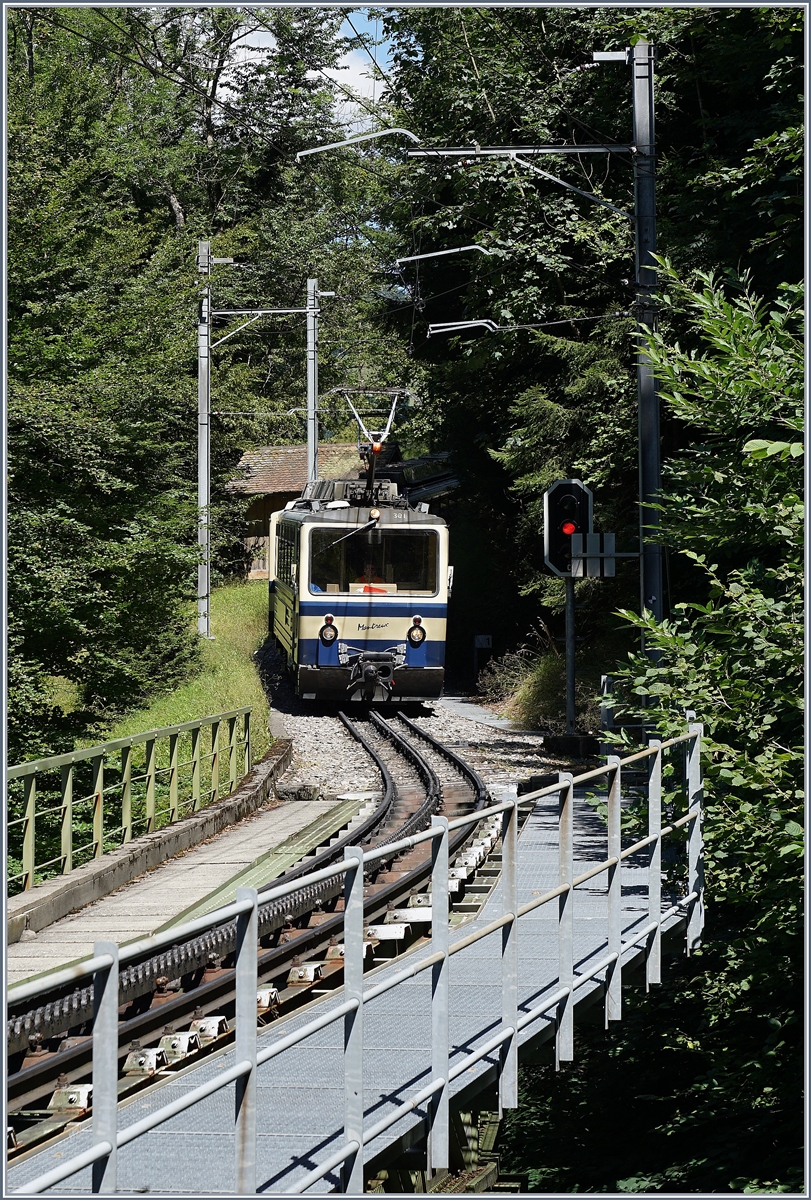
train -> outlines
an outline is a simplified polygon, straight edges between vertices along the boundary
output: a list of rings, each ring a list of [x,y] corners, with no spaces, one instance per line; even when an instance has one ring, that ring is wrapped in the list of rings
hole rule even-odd
[[[374,477],[379,445],[362,448],[369,464],[365,478],[314,481],[306,485],[301,496],[270,517],[269,572],[271,631],[286,658],[297,696],[306,701],[352,701],[372,703],[432,701],[441,697],[444,683],[447,611],[454,573],[449,561],[449,529],[444,519],[430,514],[428,503],[412,503],[394,480]]]

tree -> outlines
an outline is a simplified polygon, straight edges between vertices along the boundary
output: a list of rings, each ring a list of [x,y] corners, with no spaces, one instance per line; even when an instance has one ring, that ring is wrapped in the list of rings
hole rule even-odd
[[[703,947],[672,970],[661,997],[631,1003],[631,1022],[611,1038],[612,1087],[604,1081],[606,1047],[586,1036],[583,1059],[569,1083],[556,1084],[554,1099],[563,1122],[578,1120],[577,1095],[592,1092],[610,1144],[612,1110],[633,1121],[632,1154],[609,1153],[598,1165],[595,1141],[578,1132],[583,1151],[578,1185],[592,1190],[655,1191],[788,1191],[801,1189],[802,1035],[802,597],[801,408],[803,392],[802,299],[798,286],[785,286],[774,305],[758,300],[744,281],[731,295],[713,276],[702,273],[690,287],[665,263],[666,303],[691,333],[692,350],[663,333],[650,335],[648,343],[665,402],[692,437],[692,447],[669,462],[661,508],[663,534],[703,580],[707,599],[680,602],[666,622],[622,614],[659,654],[658,663],[636,653],[618,674],[622,712],[642,716],[665,736],[682,731],[685,709],[695,709],[705,726],[705,854],[707,917]],[[542,1140],[562,1135],[552,1116],[546,1076],[528,1082],[529,1101],[508,1135],[513,1164],[536,1164],[545,1144],[526,1145],[530,1129]],[[537,1177],[545,1190],[568,1187],[564,1164]]]
[[[323,198],[291,171],[291,156],[303,143],[334,135],[332,84],[323,73],[340,56],[339,14],[310,10],[214,9],[20,9],[9,22],[9,331],[10,569],[12,758],[36,756],[72,737],[82,722],[97,722],[172,684],[196,662],[187,601],[193,596],[196,558],[195,333],[198,281],[194,264],[198,237],[215,237],[223,249],[258,250],[260,272],[239,272],[243,289],[215,278],[222,300],[303,301],[306,276],[327,246],[329,270],[343,271],[328,211],[315,221]],[[300,354],[303,324],[257,355],[257,341],[232,339],[217,374],[223,408],[266,409],[283,440],[296,440],[302,424],[283,415],[299,400],[303,370],[268,388],[274,365]],[[237,436],[215,436],[215,485],[231,474],[248,436],[267,441],[268,422],[250,417]],[[80,714],[65,729],[53,701],[59,678],[76,687]],[[247,53],[244,47],[260,29],[273,36]],[[341,193],[341,170],[333,169],[333,214]],[[284,227],[287,235],[277,250],[270,240]]]
[[[539,618],[556,634],[562,632],[562,586],[544,574],[539,536],[541,492],[553,476],[578,476],[594,486],[596,525],[619,533],[623,549],[635,550],[638,527],[633,234],[627,219],[504,159],[413,159],[386,216],[401,235],[401,255],[475,242],[491,252],[431,259],[404,269],[405,292],[392,301],[390,319],[422,367],[433,404],[426,435],[438,446],[453,447],[464,488],[492,533],[488,574],[504,589],[529,597],[518,638]],[[796,155],[801,60],[799,17],[787,10],[619,10],[425,9],[388,14],[386,28],[394,46],[392,80],[386,96],[391,122],[417,131],[425,147],[554,143],[628,143],[631,133],[630,77],[624,65],[591,63],[592,50],[623,48],[644,34],[656,44],[659,243],[680,269],[734,271],[744,258],[760,293],[773,297],[780,281],[796,279],[800,176]],[[621,154],[545,157],[542,167],[560,179],[627,212],[633,204],[631,158]],[[625,562],[612,583],[577,585],[589,659],[605,643],[627,637],[610,612],[636,604],[636,570]],[[424,336],[429,322],[485,317],[501,324],[558,323],[537,331]],[[674,415],[663,412],[663,457],[679,454],[690,435]],[[665,576],[673,602],[702,585],[672,557]]]

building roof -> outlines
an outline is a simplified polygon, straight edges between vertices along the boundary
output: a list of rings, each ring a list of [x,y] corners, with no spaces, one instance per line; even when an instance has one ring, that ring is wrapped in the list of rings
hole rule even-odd
[[[262,447],[244,454],[239,464],[240,474],[228,484],[228,490],[244,495],[257,495],[294,492],[301,493],[307,481],[307,445]],[[353,443],[319,443],[318,458],[318,472],[321,479],[355,478],[365,467],[359,455],[357,445]]]

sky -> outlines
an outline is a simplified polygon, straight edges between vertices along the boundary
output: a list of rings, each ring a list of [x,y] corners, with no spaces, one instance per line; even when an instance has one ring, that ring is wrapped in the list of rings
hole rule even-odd
[[[357,35],[368,36],[368,51],[359,48],[348,53],[337,70],[328,72],[337,82],[355,92],[368,101],[373,101],[379,98],[383,82],[374,72],[373,60],[386,72],[390,63],[390,46],[382,40],[382,20],[369,17],[369,10],[364,8],[346,10],[349,18],[343,22],[342,33],[349,38]],[[348,124],[352,132],[360,132],[376,127],[377,123],[368,111],[347,99],[345,103],[339,103],[337,110],[339,118]]]
[[[369,17],[367,8],[346,9],[349,20],[344,20],[341,32],[348,38],[354,38],[356,34],[369,37],[368,52],[362,49],[354,50],[345,55],[337,69],[326,72],[337,82],[354,92],[367,101],[374,101],[380,97],[382,82],[373,69],[373,59],[385,70],[389,68],[391,48],[387,43],[377,44],[382,39],[382,20]],[[350,127],[351,132],[361,132],[377,126],[369,111],[347,99],[337,104],[337,117]],[[248,56],[251,52],[250,47],[259,47],[271,44],[273,36],[258,29],[250,35],[244,51]]]

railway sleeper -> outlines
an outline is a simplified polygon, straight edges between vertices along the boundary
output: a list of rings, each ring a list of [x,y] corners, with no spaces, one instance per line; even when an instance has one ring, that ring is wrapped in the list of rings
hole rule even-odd
[[[45,1109],[20,1109],[9,1113],[10,1128],[14,1134],[13,1147],[9,1139],[8,1156],[10,1160],[56,1137],[87,1118],[92,1112],[92,1084],[85,1082],[69,1082],[68,1073],[59,1077],[58,1085]],[[146,1049],[131,1046],[118,1082],[118,1102],[162,1077],[169,1077],[191,1060],[208,1054],[229,1040],[234,1034],[225,1018],[217,1018],[219,1034],[203,1042],[196,1031],[166,1034],[161,1039],[159,1047]],[[166,1044],[171,1042],[178,1044],[170,1050]]]
[[[162,1077],[169,1077],[178,1069],[230,1042],[233,1037],[233,1023],[222,1014],[201,1015],[199,1009],[187,1031],[164,1030],[157,1047],[145,1054],[140,1046],[131,1046],[124,1063],[118,1090],[120,1100]],[[302,964],[307,978],[282,989],[270,986],[257,992],[257,1015],[262,1025],[277,1017],[281,1009],[292,1009],[299,1006],[307,997],[329,989],[317,985],[327,983],[336,987],[343,979],[343,945],[337,942],[327,948],[327,958]],[[370,969],[389,958],[385,952],[390,946],[394,957],[416,939],[422,939],[430,917],[430,908],[424,903],[425,895],[417,893],[412,899],[424,901],[403,910],[411,920],[398,923],[388,921],[381,926],[368,926],[365,931],[366,967]],[[51,1110],[19,1110],[12,1115],[15,1149],[9,1149],[9,1157],[13,1157],[61,1133],[72,1123],[85,1118],[92,1107],[92,1086],[83,1095],[84,1105],[55,1113]]]
[[[124,969],[119,976],[120,1009],[133,1016],[151,1007],[156,993],[167,986],[164,981],[180,981],[184,990],[190,990],[227,969],[212,962],[212,955],[224,961],[235,951],[235,925],[231,922],[219,929],[207,932],[190,942],[174,946],[144,962]],[[7,1050],[10,1068],[23,1069],[47,1051],[38,1047],[45,1041],[81,1028],[93,1020],[93,987],[85,985],[32,1011],[10,1017],[7,1023]],[[339,892],[339,886],[325,880],[326,887],[305,888],[285,900],[285,912],[277,905],[260,907],[259,933],[262,939],[288,926],[289,932],[279,940],[288,941],[303,932],[292,927],[293,920],[310,915],[317,899],[323,903]],[[340,897],[335,909],[344,907]]]
[[[174,1032],[163,1035],[158,1046],[164,1052],[168,1064],[172,1064],[183,1060],[203,1048],[199,1033],[195,1030]]]

